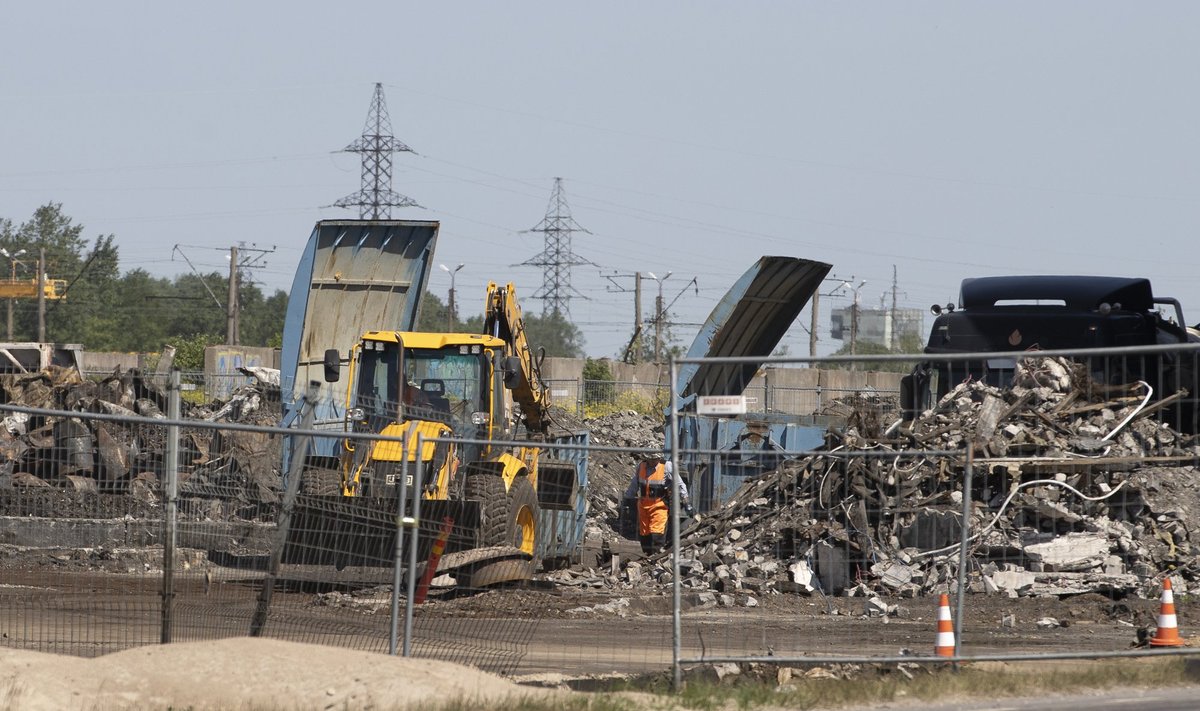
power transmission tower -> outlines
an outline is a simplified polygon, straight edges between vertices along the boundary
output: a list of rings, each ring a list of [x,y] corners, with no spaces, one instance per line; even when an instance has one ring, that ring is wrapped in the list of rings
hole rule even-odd
[[[382,84],[376,83],[372,102],[362,136],[342,150],[361,154],[361,189],[357,192],[339,199],[332,206],[346,208],[358,207],[361,219],[377,220],[390,218],[390,209],[394,207],[420,207],[415,201],[392,190],[392,152],[414,152],[411,148],[392,136],[392,128],[383,93]]]
[[[570,273],[573,266],[595,264],[572,253],[571,235],[575,232],[591,233],[576,223],[570,214],[562,184],[562,178],[556,176],[552,194],[546,215],[540,223],[525,232],[542,232],[545,236],[543,252],[519,265],[543,267],[543,286],[531,297],[543,300],[547,312],[563,316],[569,315],[569,302],[572,292],[581,298],[587,298],[572,287],[570,281]]]

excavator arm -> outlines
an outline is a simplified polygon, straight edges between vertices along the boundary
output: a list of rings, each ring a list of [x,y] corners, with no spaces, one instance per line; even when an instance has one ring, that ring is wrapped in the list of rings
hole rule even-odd
[[[505,343],[505,383],[511,389],[514,400],[521,409],[527,429],[532,432],[545,432],[549,425],[548,412],[550,403],[548,389],[542,382],[538,364],[527,340],[522,312],[512,282],[503,287],[489,281],[485,314],[485,330],[487,334],[501,338]]]

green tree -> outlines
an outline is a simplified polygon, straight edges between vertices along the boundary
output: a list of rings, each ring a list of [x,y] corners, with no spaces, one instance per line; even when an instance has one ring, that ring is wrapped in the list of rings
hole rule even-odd
[[[68,284],[66,299],[47,303],[47,340],[64,342],[77,342],[92,350],[120,350],[123,341],[119,323],[120,306],[129,299],[122,291],[119,273],[119,255],[114,236],[98,236],[91,251]]]
[[[37,279],[39,256],[45,254],[44,271],[48,279],[63,279],[68,281],[68,298],[62,301],[54,300],[46,305],[47,340],[87,343],[79,328],[92,315],[104,314],[113,303],[94,303],[95,299],[114,298],[116,293],[106,281],[116,277],[117,251],[112,236],[98,238],[90,255],[85,259],[86,241],[82,236],[83,228],[63,213],[61,204],[51,202],[37,209],[31,218],[14,229],[10,220],[4,220],[0,228],[0,241],[12,256],[25,249],[19,260],[11,263],[18,276]],[[14,340],[35,340],[38,334],[38,303],[36,299],[22,299],[14,302]],[[79,292],[73,296],[69,293],[77,287]]]
[[[120,281],[121,302],[116,309],[117,327],[117,344],[115,350],[132,352],[147,351],[159,351],[171,335],[168,327],[172,312],[177,306],[173,284],[170,279],[154,277],[142,269],[135,269],[125,274]]]
[[[227,329],[225,303],[228,291],[227,278],[216,272],[205,274],[184,274],[175,277],[174,284],[173,305],[168,322],[167,332],[175,336],[188,336],[196,334],[221,334],[218,343],[222,343]]]
[[[582,371],[582,377],[584,381],[584,405],[591,404],[609,402],[614,399],[615,395],[614,379],[608,359],[597,359],[587,358]]]
[[[30,219],[16,227],[10,219],[0,218],[0,243],[11,259],[1,265],[19,278],[36,279],[39,252],[45,252],[45,271],[49,279],[65,279],[68,283],[65,299],[46,302],[47,340],[78,343],[91,350],[155,351],[171,340],[223,342],[223,337],[195,334],[225,334],[228,276],[218,273],[181,275],[171,279],[157,278],[140,269],[121,276],[118,247],[114,235],[98,236],[89,251],[82,228],[63,212],[61,203],[50,203],[38,208]],[[279,345],[287,302],[286,292],[278,291],[268,297],[248,279],[243,279],[239,296],[242,343],[256,346]],[[34,340],[37,336],[37,299],[13,299],[12,303],[14,318],[13,340]]]
[[[239,292],[240,316],[240,339],[242,344],[248,346],[265,347],[276,341],[281,341],[283,324],[285,319],[288,296],[286,292],[277,289],[270,297],[266,297],[256,285],[246,283]]]
[[[528,340],[533,348],[544,348],[547,356],[555,357],[578,358],[584,355],[583,347],[584,339],[580,330],[560,313],[554,312],[550,314],[526,314],[524,318]]]
[[[224,342],[224,335],[198,333],[187,336],[173,336],[168,339],[168,344],[176,348],[174,365],[182,370],[189,371],[203,370],[205,349],[210,346],[219,345]]]
[[[448,306],[438,295],[426,290],[422,300],[417,322],[417,332],[445,332],[448,325]],[[457,332],[465,332],[464,325],[460,322],[454,325]]]

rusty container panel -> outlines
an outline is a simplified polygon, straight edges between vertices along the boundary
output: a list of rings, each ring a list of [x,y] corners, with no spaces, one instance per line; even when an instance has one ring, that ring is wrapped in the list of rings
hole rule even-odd
[[[334,348],[345,356],[366,330],[414,330],[433,258],[440,223],[433,221],[386,220],[326,220],[317,223],[302,254],[289,296],[281,353],[281,386],[285,426],[290,424],[309,381],[322,382],[321,404],[316,415],[316,428],[341,428],[340,409],[346,383],[323,384],[323,359],[325,350]],[[319,456],[333,442],[323,438],[314,443]]]

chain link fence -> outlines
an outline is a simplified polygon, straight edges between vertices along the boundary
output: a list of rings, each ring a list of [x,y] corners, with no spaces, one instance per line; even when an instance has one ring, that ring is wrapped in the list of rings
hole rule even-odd
[[[709,448],[730,416],[698,414],[688,406],[672,420],[673,460],[716,492],[701,520],[684,528],[678,557],[663,554],[654,563],[672,574],[676,598],[675,667],[722,661],[796,663],[842,660],[933,660],[940,595],[948,595],[957,659],[1139,654],[1133,647],[1168,647],[1157,630],[1161,594],[1168,580],[1190,613],[1190,596],[1200,591],[1200,471],[1200,445],[1197,441],[1197,346],[922,357],[899,400],[851,397],[845,421],[826,430],[820,448],[791,449],[770,443],[777,430],[767,421],[741,432],[748,442]],[[732,366],[738,359],[684,360],[678,364]],[[901,360],[887,356],[861,360],[862,370],[879,360]]]
[[[748,392],[745,414],[705,414],[705,403],[685,399],[653,449],[604,445],[581,434],[543,443],[444,438],[434,426],[411,442],[385,436],[254,424],[277,421],[278,402],[238,395],[217,407],[188,407],[179,384],[164,392],[122,377],[70,384],[44,375],[5,380],[5,392],[39,393],[47,407],[0,406],[0,632],[3,645],[88,656],[139,645],[251,634],[314,643],[451,660],[505,673],[649,671],[720,662],[932,661],[940,597],[947,594],[958,659],[1127,655],[1154,648],[1162,589],[1169,579],[1177,595],[1182,626],[1195,619],[1191,598],[1200,592],[1200,448],[1196,443],[1195,348],[1034,353],[972,361],[963,356],[924,356],[904,393],[854,392],[837,398],[840,414],[821,421],[753,409],[787,394]],[[667,550],[643,549],[640,538],[636,463],[655,453],[669,459],[691,496],[675,492]],[[486,447],[500,448],[525,465],[486,471],[472,464]],[[337,458],[307,456],[316,437],[333,441]],[[898,358],[859,358],[859,368]],[[450,450],[463,465],[444,469]]]

